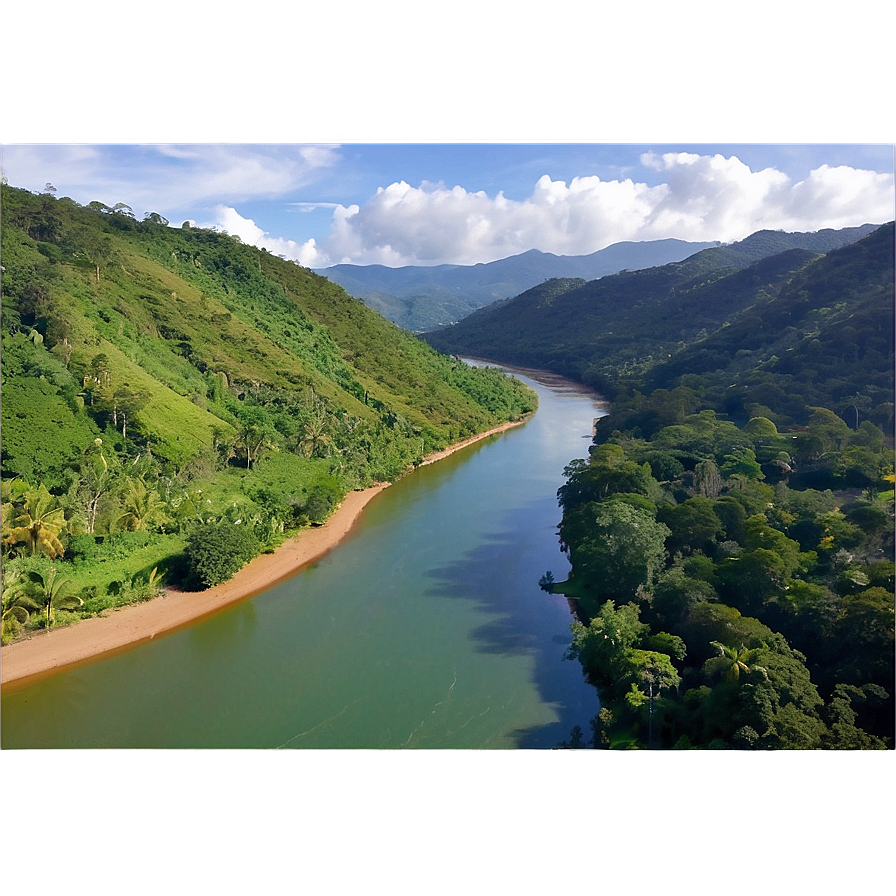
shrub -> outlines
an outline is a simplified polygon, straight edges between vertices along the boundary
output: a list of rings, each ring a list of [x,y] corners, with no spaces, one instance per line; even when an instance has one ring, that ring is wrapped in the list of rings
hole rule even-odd
[[[254,532],[245,525],[224,520],[200,525],[188,538],[186,552],[189,568],[189,577],[193,584],[203,587],[211,587],[227,580],[246,563],[258,554],[261,546]]]

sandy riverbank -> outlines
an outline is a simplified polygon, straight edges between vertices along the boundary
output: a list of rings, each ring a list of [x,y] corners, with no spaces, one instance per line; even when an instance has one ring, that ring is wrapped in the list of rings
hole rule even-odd
[[[188,593],[169,590],[163,596],[145,603],[128,606],[104,616],[87,619],[65,628],[35,633],[32,637],[3,647],[0,653],[0,676],[3,684],[40,675],[135,645],[180,628],[237,601],[251,597],[287,578],[327,553],[344,539],[367,504],[386,487],[388,482],[364,490],[350,492],[324,525],[302,531],[271,553],[258,556],[227,582],[202,592]],[[429,456],[422,463],[433,463],[471,444],[520,424],[507,423]]]

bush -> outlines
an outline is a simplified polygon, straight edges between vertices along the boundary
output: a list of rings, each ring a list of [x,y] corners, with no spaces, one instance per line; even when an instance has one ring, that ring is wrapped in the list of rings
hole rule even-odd
[[[261,546],[254,532],[247,526],[225,520],[200,525],[187,540],[186,553],[191,583],[199,587],[211,587],[229,579],[246,563],[259,553]]]

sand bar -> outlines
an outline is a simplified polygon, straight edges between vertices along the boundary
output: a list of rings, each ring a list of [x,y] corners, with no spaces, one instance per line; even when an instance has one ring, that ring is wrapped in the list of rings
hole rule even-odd
[[[67,627],[34,634],[30,637],[3,647],[0,653],[0,674],[3,684],[42,675],[147,641],[185,626],[238,601],[249,598],[286,579],[333,549],[348,533],[367,504],[389,484],[385,483],[348,493],[338,508],[324,525],[303,530],[271,553],[258,556],[225,583],[201,592],[186,593],[168,589],[163,596],[144,603],[130,605],[101,616],[89,618]],[[422,464],[433,463],[469,445],[518,425],[522,422],[501,425],[427,457]]]

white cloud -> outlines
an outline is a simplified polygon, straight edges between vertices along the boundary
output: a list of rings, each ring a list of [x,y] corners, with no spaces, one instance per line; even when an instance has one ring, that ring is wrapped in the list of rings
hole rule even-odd
[[[415,188],[402,181],[381,189],[363,206],[342,207],[334,212],[333,229],[324,247],[334,261],[392,264],[455,262],[472,263],[491,260],[535,248],[560,254],[585,254],[617,240],[633,238],[653,205],[665,194],[664,188],[652,188],[629,180],[605,182],[596,177],[575,178],[568,184],[544,176],[537,182],[531,196],[523,201],[509,200],[500,192],[493,199],[483,192],[469,192],[459,186],[425,183]]]
[[[545,174],[533,183],[530,194],[519,199],[425,181],[416,186],[400,179],[381,187],[364,203],[349,194],[342,202],[302,201],[312,187],[327,182],[322,195],[331,200],[337,184],[347,192],[363,181],[336,146],[210,144],[134,146],[4,145],[2,166],[11,183],[39,191],[48,180],[77,201],[127,202],[139,217],[146,211],[157,211],[175,223],[187,219],[212,221],[246,241],[316,268],[343,262],[390,265],[486,262],[534,248],[558,254],[587,254],[619,241],[669,238],[732,241],[764,228],[809,231],[888,221],[894,217],[894,175],[845,166],[820,165],[798,181],[772,166],[755,171],[734,155],[687,153],[641,153],[639,165],[609,179],[587,174],[564,181]],[[271,234],[237,212],[243,203],[269,200],[302,213],[331,214],[329,234],[312,240],[307,225],[299,242]]]
[[[291,240],[272,236],[256,225],[253,220],[243,217],[232,207],[220,205],[215,208],[215,220],[213,224],[229,233],[237,236],[246,244],[266,249],[273,254],[298,262],[307,267],[321,267],[329,263],[327,257],[321,254],[313,238],[301,243]],[[200,226],[212,226],[206,223]]]
[[[586,254],[623,240],[682,239],[732,242],[761,229],[814,230],[888,221],[893,217],[893,175],[851,168],[821,166],[797,183],[773,167],[754,171],[736,157],[690,153],[642,154],[642,166],[659,173],[661,182],[652,186],[634,179],[604,180],[595,176],[574,177],[568,182],[541,176],[528,198],[518,201],[428,182],[414,188],[403,180],[381,188],[367,203],[335,210],[332,230],[323,247],[333,261],[388,265],[485,262],[534,248],[566,255]]]
[[[163,145],[118,147],[114,145],[87,146],[43,144],[39,145],[7,145],[3,147],[3,169],[12,184],[30,189],[41,189],[46,181],[54,183],[60,196],[69,196],[83,204],[96,200],[111,204],[125,201],[140,216],[143,211],[155,210],[173,220],[196,211],[209,210],[223,200],[231,203],[255,199],[280,197],[309,183],[324,169],[333,166],[340,157],[338,149],[328,146],[201,144],[191,145]]]
[[[859,220],[875,222],[893,218],[893,176],[844,166],[832,167],[823,165],[810,173],[806,180],[794,185],[788,210],[794,220],[811,220],[823,214],[829,227],[847,226]],[[880,197],[880,202],[871,210],[867,199],[874,196]]]
[[[558,254],[587,254],[619,241],[669,238],[731,241],[743,238],[759,229],[816,230],[890,221],[894,212],[894,176],[846,167],[819,167],[798,183],[773,167],[754,171],[734,156],[671,153],[660,155],[644,153],[640,163],[661,175],[661,183],[653,185],[631,179],[603,180],[596,176],[575,177],[569,183],[541,176],[527,199],[519,200],[425,182],[416,188],[401,180],[379,189],[367,203],[335,209],[331,232],[323,247],[331,262],[380,263],[388,265],[485,262],[534,248]]]

